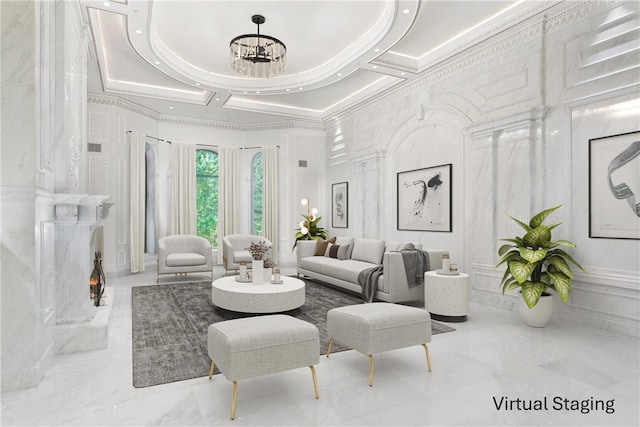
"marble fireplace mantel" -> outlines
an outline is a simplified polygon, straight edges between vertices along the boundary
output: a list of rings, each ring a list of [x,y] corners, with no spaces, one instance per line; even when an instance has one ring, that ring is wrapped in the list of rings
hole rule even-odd
[[[55,197],[55,216],[57,222],[98,222],[102,221],[108,217],[109,210],[114,203],[110,195],[97,195],[58,193]]]
[[[64,353],[104,348],[108,347],[108,328],[112,299],[105,300],[106,306],[95,307],[90,297],[89,286],[89,278],[93,269],[94,254],[99,251],[104,252],[103,222],[109,216],[109,209],[115,204],[109,195],[96,195],[57,193],[55,197],[55,231],[56,285],[56,324],[54,328],[54,344],[56,353]]]

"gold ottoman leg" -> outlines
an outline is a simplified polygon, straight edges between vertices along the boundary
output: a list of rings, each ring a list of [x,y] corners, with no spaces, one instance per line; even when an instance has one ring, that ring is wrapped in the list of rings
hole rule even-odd
[[[330,338],[326,355],[326,357],[329,357],[329,355],[331,351],[333,343],[333,338]]]
[[[369,381],[369,385],[371,388],[373,381],[373,374],[374,364],[374,360],[372,355],[368,355],[370,362],[370,366]]]
[[[235,416],[235,412],[237,399],[237,381],[233,381],[233,390],[232,399],[231,416],[231,420],[234,420]]]
[[[211,362],[209,374],[209,379],[211,379],[213,375],[215,366],[213,359]]]
[[[433,371],[432,370],[430,359],[429,349],[428,348],[427,344],[422,344],[423,348],[424,347],[426,354],[426,356],[428,367],[429,372]]]
[[[316,372],[315,371],[314,366],[309,366],[310,369],[312,373],[313,382],[314,386],[315,398],[318,399],[319,399],[319,394],[317,380]]]

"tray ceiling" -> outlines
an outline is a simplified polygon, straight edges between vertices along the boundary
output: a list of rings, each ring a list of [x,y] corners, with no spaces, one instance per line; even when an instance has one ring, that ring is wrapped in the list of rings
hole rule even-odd
[[[90,28],[95,54],[89,67],[89,94],[118,97],[151,110],[160,115],[239,123],[282,121],[283,117],[322,122],[379,93],[411,79],[450,56],[547,7],[554,2],[490,1],[341,0],[337,1],[176,1],[168,0],[90,1],[80,0],[84,16]],[[281,39],[287,46],[287,63],[284,75],[268,79],[247,78],[233,72],[229,59],[229,42],[238,35],[257,32],[251,20],[253,14],[265,15],[266,20],[259,32]]]

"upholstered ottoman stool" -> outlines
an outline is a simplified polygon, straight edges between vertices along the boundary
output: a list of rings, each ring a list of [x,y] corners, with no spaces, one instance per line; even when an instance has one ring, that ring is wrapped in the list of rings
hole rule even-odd
[[[316,400],[319,396],[316,375],[314,365],[319,363],[319,331],[315,325],[287,315],[280,314],[236,319],[211,324],[208,329],[208,354],[212,360],[208,379],[212,377],[216,363],[221,373],[229,380],[233,382],[233,388],[231,412],[231,419],[235,419],[235,410],[237,398],[237,380],[245,379],[307,366],[311,369]]]
[[[334,340],[339,342],[368,356],[370,361],[369,384],[372,387],[373,379],[373,354],[416,345],[422,345],[425,349],[429,373],[431,370],[431,364],[427,344],[431,339],[431,323],[430,314],[423,309],[383,302],[347,306],[329,310],[327,314],[327,330],[330,340],[327,352],[328,358]]]

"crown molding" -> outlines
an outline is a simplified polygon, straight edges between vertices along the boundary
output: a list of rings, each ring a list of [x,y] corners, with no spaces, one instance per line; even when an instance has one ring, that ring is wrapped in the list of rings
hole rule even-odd
[[[325,132],[325,125],[320,122],[315,122],[299,120],[288,120],[284,121],[243,124],[222,121],[206,120],[175,116],[163,115],[118,97],[111,97],[90,93],[87,97],[87,102],[100,105],[114,106],[157,121],[191,126],[210,127],[226,130],[243,131],[257,131],[291,129],[302,129],[316,131]]]
[[[623,0],[618,0],[614,2],[603,0],[599,1],[558,3],[552,6],[543,7],[535,16],[529,16],[523,21],[518,21],[521,17],[513,20],[503,36],[496,40],[482,40],[478,37],[476,46],[468,46],[466,50],[446,59],[442,63],[424,71],[416,78],[384,91],[372,99],[355,104],[334,115],[339,117],[343,117],[358,113],[364,113],[413,94],[419,89],[436,83],[488,60],[525,44],[533,40],[542,38],[546,34],[565,27]],[[518,28],[519,23],[523,25]]]

